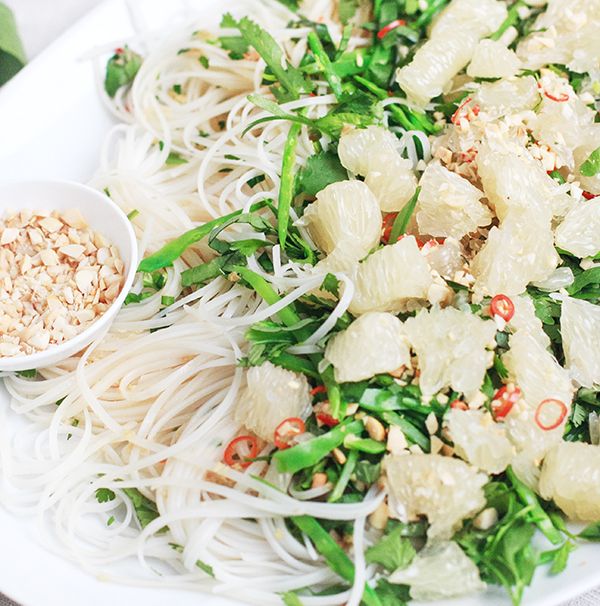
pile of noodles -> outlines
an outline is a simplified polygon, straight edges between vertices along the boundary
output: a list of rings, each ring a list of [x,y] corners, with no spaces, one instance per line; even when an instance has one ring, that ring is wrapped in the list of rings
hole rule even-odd
[[[270,317],[283,306],[316,288],[323,279],[307,268],[283,262],[277,245],[272,251],[274,274],[265,274],[252,256],[248,265],[271,281],[285,299],[270,308],[250,290],[220,278],[183,297],[179,272],[202,261],[208,250],[199,246],[169,268],[165,287],[140,303],[124,307],[109,332],[80,355],[40,371],[35,382],[12,374],[4,379],[12,401],[0,420],[0,502],[14,512],[37,516],[44,543],[109,581],[200,589],[263,605],[281,604],[279,593],[303,587],[325,588],[338,579],[319,557],[308,539],[298,541],[285,526],[286,516],[306,514],[325,519],[354,521],[352,556],[356,571],[354,588],[339,594],[301,598],[308,605],[359,604],[365,582],[374,576],[374,567],[365,565],[362,546],[370,544],[364,521],[385,496],[373,489],[361,504],[311,503],[312,493],[287,493],[289,480],[260,460],[241,472],[221,464],[223,447],[240,431],[231,413],[244,388],[244,370],[236,364],[245,351],[244,332],[252,323]],[[109,104],[121,122],[107,137],[93,186],[106,190],[125,212],[140,211],[134,219],[141,257],[201,222],[269,198],[277,199],[282,152],[290,124],[276,120],[242,135],[249,123],[265,114],[246,99],[249,93],[269,94],[262,82],[264,63],[254,56],[235,61],[212,40],[229,32],[197,24],[175,35],[130,40],[131,46],[145,53],[144,63],[131,89]],[[307,50],[307,27],[288,27],[293,17],[279,2],[238,2],[238,13],[251,15],[281,43],[292,63],[297,65]],[[156,503],[160,516],[140,531],[133,520],[135,513],[122,488],[135,488]],[[331,0],[317,0],[304,9],[307,18],[328,23],[333,36],[341,37]],[[287,109],[304,108],[310,118],[325,114],[335,101],[332,95],[316,95],[283,105]],[[303,348],[311,352],[347,307],[352,291],[352,283],[330,318]],[[299,165],[315,150],[305,129],[296,148]],[[409,133],[401,140],[408,156],[417,162],[413,136],[419,136],[424,150],[430,146],[421,133]],[[99,503],[95,492],[102,487],[113,490],[117,498]],[[188,160],[173,166],[164,163],[172,152]],[[252,189],[246,182],[261,174],[267,178]],[[177,301],[165,310],[160,304],[164,295]],[[350,40],[350,50],[368,42],[358,37]],[[208,70],[197,61],[200,53],[209,59]],[[107,56],[98,57],[99,78]],[[182,85],[182,94],[172,95],[174,84]],[[123,562],[137,558],[139,565],[125,567]],[[133,291],[142,289],[141,275]]]

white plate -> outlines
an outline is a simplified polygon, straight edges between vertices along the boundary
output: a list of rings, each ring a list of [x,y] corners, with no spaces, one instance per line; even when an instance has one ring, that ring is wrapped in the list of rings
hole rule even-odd
[[[143,0],[129,8],[124,0],[107,0],[74,27],[26,68],[0,92],[0,181],[17,179],[60,178],[86,181],[95,170],[103,137],[113,122],[99,100],[91,65],[79,58],[94,46],[122,40],[140,30],[157,27],[202,4],[202,0]],[[233,603],[217,597],[169,589],[129,587],[109,583],[88,575],[76,565],[44,549],[36,539],[38,532],[31,520],[18,518],[0,507],[0,590],[24,606],[82,606],[129,606],[133,605],[162,606],[166,602],[184,606],[223,606]],[[544,570],[537,574],[533,585],[525,594],[524,606],[556,606],[596,586],[600,580],[597,569],[600,558],[600,545],[582,545],[572,554],[567,571],[556,577],[549,577]],[[507,606],[511,603],[500,591],[492,590],[485,594],[443,603],[448,606]],[[4,416],[9,404],[6,392],[0,386],[0,417]],[[204,8],[214,16],[214,3],[204,0]],[[20,422],[8,413],[9,423]]]

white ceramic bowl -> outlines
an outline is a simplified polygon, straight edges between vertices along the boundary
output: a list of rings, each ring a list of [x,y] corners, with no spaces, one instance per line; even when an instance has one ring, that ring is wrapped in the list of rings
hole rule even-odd
[[[29,355],[9,357],[0,357],[0,371],[15,371],[39,368],[57,363],[82,350],[107,329],[113,321],[133,283],[138,263],[137,241],[130,221],[117,205],[105,195],[89,187],[74,182],[54,181],[38,181],[0,184],[0,216],[4,216],[8,211],[18,211],[22,209],[43,209],[63,211],[72,208],[78,208],[92,230],[104,235],[118,250],[125,265],[125,280],[121,292],[106,312],[81,333],[59,345],[50,346],[47,350]]]

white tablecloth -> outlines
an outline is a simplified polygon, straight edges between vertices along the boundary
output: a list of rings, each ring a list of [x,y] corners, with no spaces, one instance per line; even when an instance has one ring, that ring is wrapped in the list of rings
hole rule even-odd
[[[103,0],[50,0],[3,0],[14,11],[29,59],[33,58],[66,29],[87,12]],[[600,588],[575,600],[563,606],[600,606]],[[0,606],[16,606],[12,602],[0,594]]]

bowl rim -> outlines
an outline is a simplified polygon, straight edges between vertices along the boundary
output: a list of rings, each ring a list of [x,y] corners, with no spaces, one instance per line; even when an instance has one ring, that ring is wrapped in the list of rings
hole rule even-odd
[[[109,307],[84,330],[73,337],[57,345],[53,345],[44,350],[33,354],[5,357],[0,356],[0,372],[17,372],[24,370],[41,368],[46,365],[55,364],[73,355],[88,346],[95,336],[90,337],[90,332],[108,328],[122,306],[135,278],[139,262],[138,247],[137,239],[130,220],[124,212],[106,193],[91,186],[71,180],[51,179],[33,179],[29,180],[1,180],[0,185],[0,193],[4,187],[17,186],[39,186],[43,185],[62,186],[80,191],[82,195],[94,196],[106,204],[111,213],[121,221],[128,235],[128,243],[117,244],[121,250],[122,255],[128,254],[131,261],[119,294]],[[105,327],[99,323],[106,323]]]

